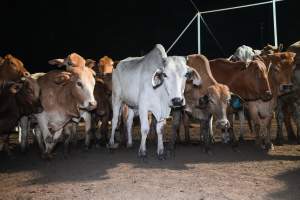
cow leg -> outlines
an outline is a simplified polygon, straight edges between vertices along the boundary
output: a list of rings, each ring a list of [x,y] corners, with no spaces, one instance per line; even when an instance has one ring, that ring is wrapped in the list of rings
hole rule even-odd
[[[61,129],[57,131],[54,134],[53,138],[53,142],[49,143],[46,140],[45,145],[46,149],[45,150],[45,154],[46,158],[52,158],[52,155],[51,154],[55,146],[59,140],[62,135],[62,133],[63,129]]]
[[[274,150],[274,147],[271,140],[271,128],[272,116],[269,117],[265,120],[267,121],[266,124],[266,146],[267,150]]]
[[[114,142],[115,137],[115,133],[118,123],[118,122],[120,115],[121,105],[121,101],[119,100],[115,100],[114,96],[114,94],[112,98],[113,106],[113,110],[112,127],[112,134],[111,134],[109,143],[108,147],[111,148],[117,148],[118,146],[118,144],[115,144],[115,140]]]
[[[190,137],[190,119],[187,113],[185,112],[187,111],[182,111],[182,119],[184,127],[185,139],[185,143],[189,144],[191,142]]]
[[[3,137],[3,141],[4,145],[3,143],[3,149],[7,154],[9,156],[13,155],[12,154],[9,147],[9,134],[5,134]]]
[[[245,119],[244,113],[243,110],[239,110],[241,111],[238,111],[239,120],[240,124],[240,130],[239,141],[242,142],[244,141],[244,133],[245,131],[243,126]]]
[[[284,122],[286,129],[289,142],[290,141],[295,141],[296,138],[295,135],[292,125],[291,120],[291,114],[287,111],[286,111],[282,114],[284,114]]]
[[[163,130],[165,122],[165,120],[160,120],[162,121],[157,121],[156,127],[157,135],[157,151],[158,159],[162,160],[165,159],[164,149],[163,138]]]
[[[108,141],[108,136],[109,122],[109,118],[110,117],[107,116],[103,117],[102,122],[100,128],[100,136],[101,134],[100,140],[105,142],[105,145]],[[101,142],[100,142],[101,144],[103,143]]]
[[[146,149],[146,142],[147,136],[149,132],[149,128],[148,113],[147,111],[141,111],[140,109],[139,114],[139,115],[141,126],[141,141],[138,155],[143,158],[145,158],[147,156]]]
[[[64,156],[66,157],[70,153],[70,149],[69,145],[72,140],[74,137],[76,133],[76,128],[77,124],[73,122],[71,122],[67,124],[64,128],[64,136],[65,140],[64,141]]]
[[[262,144],[262,140],[260,130],[261,130],[261,126],[260,123],[255,122],[254,125],[254,130],[256,134],[256,142],[255,142],[257,146],[261,146]]]
[[[128,109],[128,114],[126,124],[127,128],[126,133],[127,131],[127,148],[131,148],[133,144],[132,139],[132,128],[134,115],[134,111],[132,109]]]
[[[229,115],[228,113],[228,119],[230,124],[230,128],[228,129],[229,135],[231,142],[232,147],[234,147],[234,148],[238,146],[238,142],[234,132],[234,126],[233,128],[234,123],[233,119],[234,115],[234,113],[230,113]]]
[[[44,153],[45,149],[44,143],[43,140],[42,133],[39,127],[36,127],[34,130],[34,134],[37,140],[39,148],[42,153]]]
[[[278,103],[277,108],[275,114],[277,125],[277,131],[276,138],[275,140],[277,145],[282,145],[283,143],[283,126],[284,116],[283,111],[281,106],[282,105]]]
[[[182,114],[181,110],[173,110],[172,115],[172,133],[171,142],[169,146],[169,147],[171,151],[174,151],[175,147],[175,145],[177,137],[177,133],[178,127],[180,127],[181,118],[181,114]]]
[[[21,152],[25,153],[28,143],[28,131],[30,128],[29,122],[29,118],[27,116],[23,116],[20,120],[20,124],[21,130],[19,134],[20,134],[20,142],[19,140],[21,147]]]
[[[293,116],[296,123],[297,133],[297,143],[300,144],[300,107],[297,103],[295,106],[295,110],[293,112]]]
[[[41,112],[43,113],[37,114],[35,115],[37,119],[39,126],[40,130],[41,130],[44,142],[49,144],[54,142],[53,136],[49,130],[48,127],[48,120],[46,119],[45,112]]]
[[[214,143],[215,141],[213,130],[213,116],[211,115],[209,119],[209,132],[211,143]]]
[[[204,141],[204,152],[207,153],[211,153],[211,146],[210,148],[211,140],[209,130],[209,119],[201,119],[200,122],[200,135],[203,135]]]

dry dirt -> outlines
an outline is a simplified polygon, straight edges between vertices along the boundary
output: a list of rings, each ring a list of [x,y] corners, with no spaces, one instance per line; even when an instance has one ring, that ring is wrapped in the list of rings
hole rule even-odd
[[[135,137],[135,146],[131,149],[121,148],[111,153],[103,147],[85,152],[81,146],[72,150],[69,158],[64,158],[61,147],[56,148],[56,157],[50,161],[45,161],[40,159],[36,149],[32,145],[26,155],[21,154],[15,149],[14,157],[0,156],[0,199],[16,199],[20,200],[41,199],[61,199],[65,200],[72,199],[152,199],[186,199],[221,200],[225,199],[244,200],[251,199],[255,200],[282,199],[300,200],[300,145],[288,144],[281,146],[275,146],[275,150],[271,152],[265,152],[254,145],[253,136],[248,133],[246,142],[240,145],[238,152],[233,151],[229,145],[217,143],[213,146],[213,156],[203,153],[202,145],[196,144],[185,145],[181,144],[177,146],[175,157],[162,161],[158,160],[155,155],[156,142],[152,140],[148,143],[148,158],[146,162],[141,161],[137,156],[139,140],[139,133]],[[199,128],[195,127],[193,131],[193,140],[199,140]],[[166,142],[170,134],[170,126],[166,131]],[[276,133],[274,124],[271,132]]]

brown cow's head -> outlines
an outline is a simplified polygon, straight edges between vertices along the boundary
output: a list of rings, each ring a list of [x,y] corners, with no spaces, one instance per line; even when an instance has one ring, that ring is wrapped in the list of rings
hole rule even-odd
[[[269,78],[272,80],[273,88],[275,85],[276,89],[275,87],[276,91],[278,88],[280,94],[286,93],[291,91],[292,87],[291,79],[292,77],[294,66],[295,68],[294,58],[296,54],[291,52],[284,52],[280,53],[268,54],[266,59],[270,66]]]
[[[79,55],[75,53],[71,53],[67,58],[63,59],[54,59],[49,61],[50,64],[56,64],[59,66],[66,66],[66,70],[71,74],[64,73],[59,79],[61,78],[61,84],[68,84],[72,85],[71,93],[77,102],[79,107],[83,109],[92,110],[96,108],[97,103],[94,97],[93,93],[95,85],[95,72],[90,68],[86,64],[86,60]]]
[[[264,47],[261,52],[261,55],[265,55],[277,53],[281,52],[283,48],[283,44],[280,44],[278,47],[270,45],[271,44],[266,44],[268,45]]]
[[[250,89],[252,94],[256,94],[254,99],[259,98],[263,100],[263,101],[267,101],[271,100],[272,96],[272,94],[268,78],[268,70],[266,66],[263,61],[259,60],[255,60],[250,62],[245,72],[246,73],[244,81],[246,81],[249,89]],[[253,98],[249,97],[249,101]]]
[[[99,60],[98,71],[103,75],[107,74],[111,74],[113,70],[114,63],[112,59],[107,56],[105,56],[100,59]]]
[[[36,80],[29,77],[23,77],[20,81],[16,82],[11,82],[9,88],[9,92],[15,96],[17,104],[21,113],[19,114],[24,115],[28,115],[32,113],[38,113],[42,112],[43,109],[40,102],[40,88]]]
[[[2,59],[0,69],[0,79],[5,80],[10,80],[15,81],[20,80],[21,77],[26,77],[30,76],[30,73],[25,69],[23,64],[20,60],[13,56],[9,54]]]
[[[230,124],[227,118],[226,112],[228,106],[230,102],[231,95],[229,89],[226,85],[220,84],[216,84],[209,86],[207,89],[207,94],[204,96],[199,98],[199,103],[200,107],[201,107],[205,106],[211,114],[212,113],[216,118],[216,122],[217,128],[229,128]]]

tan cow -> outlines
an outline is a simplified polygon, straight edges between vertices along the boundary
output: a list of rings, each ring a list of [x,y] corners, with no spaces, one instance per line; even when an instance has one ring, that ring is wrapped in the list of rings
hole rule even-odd
[[[24,77],[29,77],[30,73],[26,70],[23,63],[19,59],[15,57],[10,54],[9,54],[2,58],[0,60],[0,81],[6,80],[13,81],[17,81],[21,79],[21,77],[26,76]]]
[[[226,129],[230,127],[230,123],[227,119],[226,112],[231,96],[229,89],[226,85],[220,84],[213,77],[210,69],[209,62],[205,56],[197,54],[193,55],[189,55],[187,58],[187,65],[191,67],[194,71],[195,78],[191,77],[192,81],[188,81],[185,88],[185,92],[186,106],[183,112],[181,119],[184,121],[186,139],[189,140],[189,116],[192,116],[193,118],[200,119],[201,131],[204,137],[205,147],[205,152],[209,151],[209,145],[211,140],[209,132],[209,124],[211,115],[216,116],[216,122],[217,128],[222,128]],[[178,130],[178,120],[181,118],[178,115],[178,111],[173,111],[173,138],[172,142],[174,146],[176,134],[176,130]],[[198,79],[197,77],[201,77],[201,83],[193,81]]]
[[[271,141],[270,130],[271,122],[273,115],[274,110],[277,104],[277,98],[281,95],[285,93],[290,92],[292,88],[291,79],[294,66],[294,58],[296,54],[291,52],[283,52],[281,53],[276,53],[265,56],[264,59],[267,65],[270,65],[268,76],[269,81],[273,96],[273,98],[269,101],[263,101],[259,100],[255,101],[248,101],[247,105],[251,118],[254,122],[254,130],[256,134],[256,143],[264,148],[269,149],[274,149],[273,145]],[[265,139],[264,144],[262,139]],[[261,137],[262,133],[264,137]]]
[[[55,59],[48,62],[51,64],[57,64],[60,66],[67,65],[67,71],[61,71],[55,70],[49,72],[37,80],[41,89],[41,103],[44,109],[42,113],[35,115],[42,133],[46,149],[44,152],[48,157],[54,146],[60,137],[64,126],[73,118],[80,118],[82,110],[91,110],[95,108],[97,104],[93,94],[95,83],[95,78],[94,80],[95,72],[86,66],[86,60],[76,53],[72,53],[66,59]]]

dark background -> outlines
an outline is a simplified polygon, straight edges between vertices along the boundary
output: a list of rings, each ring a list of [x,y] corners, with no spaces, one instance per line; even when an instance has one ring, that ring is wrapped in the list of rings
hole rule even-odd
[[[1,0],[1,30],[0,56],[4,56],[7,53],[11,53],[22,60],[29,71],[33,72],[50,70],[52,68],[47,63],[48,59],[63,57],[72,52],[76,52],[86,58],[99,59],[102,55],[107,55],[117,60],[132,56],[139,56],[144,54],[152,48],[157,43],[161,43],[167,50],[172,43],[196,13],[196,11],[189,0],[92,0],[43,0],[35,1],[13,0]],[[209,58],[228,57],[240,45],[245,44],[260,49],[267,43],[273,43],[272,4],[267,4],[259,7],[236,10],[204,15],[205,20],[221,45],[219,47],[202,23],[202,53]],[[284,44],[285,48],[292,43],[300,39],[300,0],[286,0],[277,4],[278,41]],[[197,52],[197,30],[195,21],[191,27],[168,54],[170,55],[187,55]],[[267,0],[243,0],[239,1],[233,0],[194,0],[200,11],[215,9],[265,1]]]

